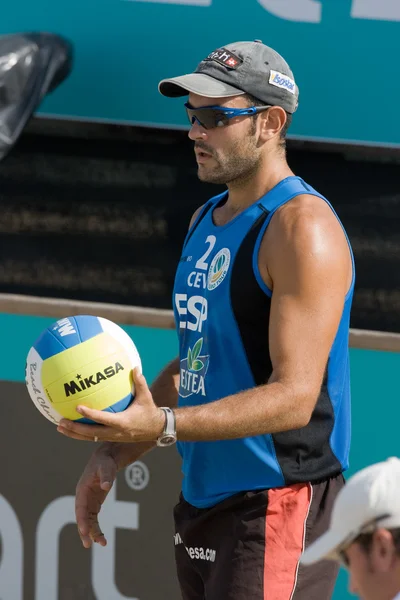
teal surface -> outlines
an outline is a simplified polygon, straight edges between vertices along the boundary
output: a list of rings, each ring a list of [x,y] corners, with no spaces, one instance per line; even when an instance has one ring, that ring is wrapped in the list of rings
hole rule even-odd
[[[399,384],[400,362],[400,353],[394,353],[352,349],[350,353],[352,390],[352,425],[353,429],[350,467],[347,476],[370,464],[394,455],[399,455],[398,430],[400,419]],[[0,314],[0,329],[3,341],[0,365],[0,379],[11,381],[23,381],[26,356],[32,344],[44,328],[53,323],[54,319],[4,314]],[[150,383],[162,367],[177,355],[177,339],[175,331],[139,327],[123,326],[134,341],[141,355],[144,373]],[[347,600],[354,597],[347,593],[347,574],[341,571],[335,591],[334,600]],[[27,393],[26,402],[30,401]]]
[[[300,91],[300,106],[290,133],[295,137],[392,145],[400,145],[400,121],[392,118],[397,108],[396,100],[400,93],[400,79],[398,75],[398,40],[400,33],[400,9],[397,1],[385,0],[374,3],[369,0],[176,0],[95,0],[63,0],[20,0],[8,3],[1,17],[0,34],[37,30],[54,32],[66,36],[75,46],[75,63],[73,73],[42,105],[40,113],[87,119],[127,122],[172,127],[187,127],[181,99],[165,99],[158,94],[157,83],[163,78],[192,71],[198,62],[216,48],[233,41],[260,39],[283,54],[293,69]]]
[[[368,465],[385,459],[390,456],[400,456],[398,427],[400,416],[399,387],[400,359],[400,353],[380,352],[369,350],[352,349],[350,352],[351,366],[352,396],[352,441],[350,457],[350,468],[346,475],[346,479],[360,469]],[[356,597],[347,593],[348,574],[341,568],[333,600],[349,600]]]
[[[24,381],[25,377],[24,371],[26,358],[31,346],[43,330],[53,323],[57,319],[44,317],[0,314],[0,328],[3,340],[7,339],[7,346],[3,345],[0,366],[0,380],[17,381]],[[122,326],[135,342],[141,357],[143,368],[143,372],[149,384],[161,369],[178,354],[177,336],[175,331],[131,326]]]

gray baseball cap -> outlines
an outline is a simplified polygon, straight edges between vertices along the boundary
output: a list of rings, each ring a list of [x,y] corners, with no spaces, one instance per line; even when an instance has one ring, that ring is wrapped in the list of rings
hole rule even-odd
[[[200,62],[193,73],[162,80],[159,84],[159,90],[162,95],[170,97],[179,97],[187,95],[191,92],[210,98],[227,97],[248,93],[268,105],[279,106],[291,114],[296,111],[298,104],[299,91],[292,72],[287,63],[276,51],[265,45],[259,39],[252,42],[236,42],[217,49]]]

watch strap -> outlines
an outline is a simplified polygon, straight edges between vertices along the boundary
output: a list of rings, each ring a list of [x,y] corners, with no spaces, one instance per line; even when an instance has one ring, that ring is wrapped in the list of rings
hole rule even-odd
[[[169,407],[160,407],[163,411],[165,415],[165,422],[164,429],[161,435],[157,440],[157,445],[169,445],[176,441],[176,423],[175,414],[173,410]]]

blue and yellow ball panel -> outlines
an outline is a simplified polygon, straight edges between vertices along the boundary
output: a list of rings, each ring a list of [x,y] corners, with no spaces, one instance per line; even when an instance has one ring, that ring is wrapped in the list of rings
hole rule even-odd
[[[71,420],[90,422],[75,411],[79,404],[109,412],[119,412],[126,409],[132,401],[134,387],[132,373],[132,369],[138,365],[141,370],[140,358],[133,342],[122,329],[110,321],[92,316],[76,316],[59,320],[44,331],[36,341],[33,347],[42,360],[40,377],[43,390],[50,405],[62,416]]]
[[[34,346],[40,356],[44,360],[54,355],[88,340],[102,333],[103,329],[99,320],[96,316],[82,316],[70,317],[59,320],[44,331],[35,343]]]

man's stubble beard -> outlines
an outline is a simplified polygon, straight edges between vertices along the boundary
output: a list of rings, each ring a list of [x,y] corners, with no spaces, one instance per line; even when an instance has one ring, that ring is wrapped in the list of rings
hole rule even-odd
[[[212,158],[217,164],[211,169],[204,168],[204,173],[200,166],[198,172],[198,176],[201,181],[209,183],[226,185],[228,184],[241,185],[251,179],[258,170],[261,162],[261,156],[257,149],[255,139],[249,136],[246,142],[246,152],[240,151],[240,148],[243,142],[236,142],[225,159],[221,161],[213,154]]]

